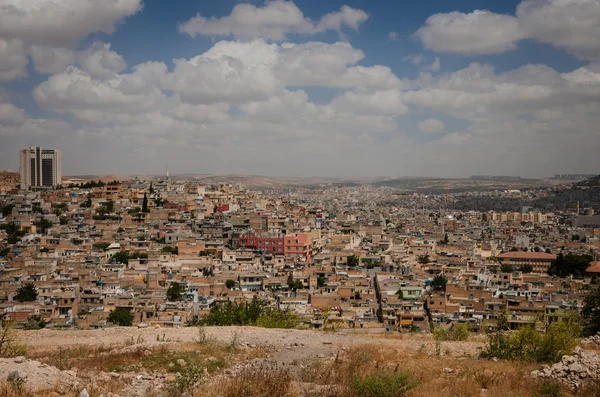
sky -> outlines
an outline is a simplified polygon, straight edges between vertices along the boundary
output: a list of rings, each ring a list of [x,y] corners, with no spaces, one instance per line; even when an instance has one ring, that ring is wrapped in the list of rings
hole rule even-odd
[[[18,148],[38,145],[62,150],[63,175],[111,174],[134,175],[170,173],[248,174],[274,176],[404,176],[467,177],[471,175],[516,175],[526,177],[546,177],[561,173],[600,173],[600,0],[459,0],[399,1],[379,0],[211,1],[189,0],[0,0],[0,169],[18,169]]]

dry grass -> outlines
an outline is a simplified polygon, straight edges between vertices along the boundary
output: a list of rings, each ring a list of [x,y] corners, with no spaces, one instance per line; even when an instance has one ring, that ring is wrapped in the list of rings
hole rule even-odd
[[[261,369],[246,369],[236,376],[235,381],[228,381],[224,382],[217,388],[218,392],[209,389],[193,396],[201,397],[215,396],[222,397],[264,397],[279,396],[283,397],[293,395],[297,392],[292,387],[292,377],[289,371],[278,369],[271,369],[263,368]]]
[[[338,385],[339,391],[338,396],[354,396],[350,387],[352,379],[359,375],[372,374],[378,371],[389,371],[395,373],[407,373],[418,382],[417,386],[405,394],[409,397],[434,397],[438,396],[461,397],[480,397],[484,392],[487,397],[533,396],[541,386],[532,380],[529,373],[538,367],[534,364],[499,361],[495,362],[464,357],[457,358],[429,356],[415,351],[397,351],[383,346],[367,345],[355,347],[332,361],[315,363],[302,376],[302,380],[325,385]],[[562,395],[565,397],[574,396],[565,390]]]
[[[304,370],[294,364],[295,369],[267,368],[248,368],[231,377],[222,376],[222,369],[254,359],[265,357],[272,352],[266,348],[250,349],[237,345],[237,341],[221,343],[212,341],[201,343],[168,343],[150,349],[128,341],[125,345],[92,347],[87,346],[32,353],[31,357],[63,369],[76,369],[93,397],[110,392],[118,394],[127,385],[120,379],[111,379],[105,382],[92,382],[98,371],[148,372],[174,375],[185,370],[177,360],[184,360],[188,367],[206,368],[211,376],[188,392],[194,397],[265,397],[269,396],[296,397],[308,395],[316,397],[357,397],[355,385],[356,378],[381,374],[406,374],[418,384],[403,395],[407,397],[469,397],[546,396],[539,394],[540,384],[531,379],[530,374],[539,365],[521,362],[491,361],[465,356],[449,355],[444,349],[452,344],[442,343],[442,356],[434,355],[429,348],[431,343],[419,351],[409,349],[403,350],[391,348],[389,343],[374,337],[373,342],[365,345],[357,345],[347,351],[341,350],[335,358],[311,361]],[[13,397],[40,396],[49,397],[52,391],[31,393],[8,382],[0,383],[0,396]],[[563,389],[560,397],[600,397],[600,382],[594,382],[575,393]],[[404,335],[395,338],[408,338],[420,340],[420,336]],[[146,397],[166,395],[157,389],[155,394],[150,394]],[[77,397],[77,392],[62,395]],[[120,352],[126,345],[131,346]]]

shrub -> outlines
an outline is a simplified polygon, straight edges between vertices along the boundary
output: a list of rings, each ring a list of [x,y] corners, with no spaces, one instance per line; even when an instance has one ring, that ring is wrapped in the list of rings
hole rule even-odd
[[[464,324],[453,324],[452,328],[448,329],[441,327],[435,328],[433,332],[435,339],[439,341],[466,341],[468,338],[470,333],[468,327]]]
[[[571,353],[578,342],[578,337],[580,333],[580,327],[578,323],[570,319],[554,323],[549,326],[545,333],[538,332],[535,328],[535,324],[528,324],[521,327],[516,332],[505,332],[499,331],[488,335],[488,344],[481,353],[481,357],[486,358],[495,358],[510,360],[521,360],[535,362],[556,362],[560,360],[562,356]]]
[[[381,370],[371,375],[357,376],[353,379],[351,388],[354,394],[358,397],[399,397],[403,396],[410,390],[416,386],[417,382],[411,379],[409,375],[404,373],[397,373]]]
[[[24,355],[26,352],[26,347],[18,342],[14,335],[14,322],[10,321],[2,321],[0,328],[0,357],[14,357]]]
[[[266,303],[257,299],[247,302],[228,302],[214,306],[208,315],[197,322],[201,325],[219,326],[248,325],[256,325],[267,328],[291,328],[295,327],[297,320],[296,316],[292,313],[288,311],[282,311],[278,309],[266,306]]]
[[[178,397],[184,393],[192,391],[192,388],[200,384],[204,379],[204,370],[197,366],[190,366],[185,368],[178,374],[174,380],[168,383],[165,390],[168,397]]]
[[[532,396],[535,397],[561,397],[562,393],[561,388],[559,384],[554,382],[548,382],[550,383],[545,383],[541,385],[538,391]]]
[[[30,316],[27,321],[24,325],[24,329],[27,330],[35,330],[43,328],[45,328],[47,324],[39,315],[33,315],[35,316]]]
[[[583,321],[583,334],[586,336],[591,336],[596,334],[600,332],[600,288],[595,288],[585,296],[584,300],[584,304],[581,312]]]
[[[131,326],[133,322],[133,314],[129,310],[122,308],[117,308],[111,312],[107,318],[107,321],[116,324],[120,326]]]

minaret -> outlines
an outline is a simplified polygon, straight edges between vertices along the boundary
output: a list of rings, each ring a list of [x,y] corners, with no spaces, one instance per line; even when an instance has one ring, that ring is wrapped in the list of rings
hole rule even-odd
[[[166,173],[166,179],[168,182],[169,178],[169,173],[168,166],[167,164]]]

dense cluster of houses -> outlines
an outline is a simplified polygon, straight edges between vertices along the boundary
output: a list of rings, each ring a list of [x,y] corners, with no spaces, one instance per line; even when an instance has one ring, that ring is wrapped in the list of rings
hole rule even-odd
[[[276,307],[296,313],[300,322],[312,328],[334,327],[375,330],[428,331],[432,325],[462,322],[475,329],[492,328],[501,313],[514,325],[538,319],[554,321],[582,305],[583,292],[600,271],[600,264],[593,261],[580,277],[557,278],[546,274],[558,253],[593,254],[600,249],[600,229],[575,227],[569,220],[578,214],[530,212],[516,213],[488,213],[399,208],[389,205],[368,206],[346,200],[346,192],[320,199],[250,190],[230,183],[210,186],[188,181],[173,181],[167,179],[150,181],[136,179],[111,183],[90,183],[37,192],[13,190],[0,194],[2,209],[0,241],[0,315],[23,325],[33,316],[44,319],[48,327],[106,327],[108,314],[119,307],[133,312],[135,323],[176,327],[206,314],[212,307],[227,301],[247,301],[257,297]],[[38,293],[36,300],[19,302],[15,297],[19,288],[33,282]],[[182,300],[168,301],[167,290],[173,282],[183,286]],[[443,287],[433,281],[441,274],[447,282]]]

